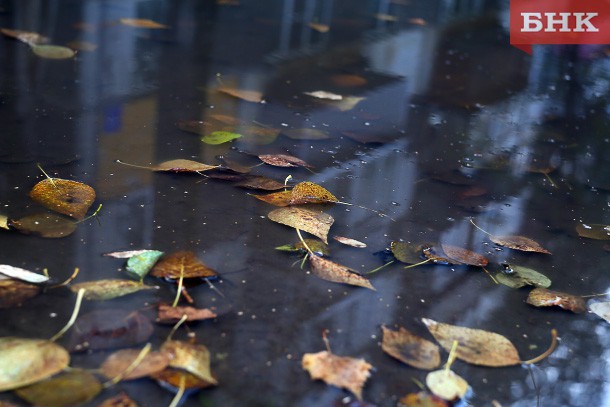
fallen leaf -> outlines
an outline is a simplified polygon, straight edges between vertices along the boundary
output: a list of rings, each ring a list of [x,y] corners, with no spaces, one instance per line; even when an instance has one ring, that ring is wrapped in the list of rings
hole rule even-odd
[[[70,285],[70,289],[76,293],[81,289],[85,289],[84,299],[93,300],[100,301],[112,299],[145,290],[158,289],[158,287],[145,285],[140,282],[130,280],[116,279],[105,279],[101,280],[91,281]]]
[[[257,157],[265,163],[273,166],[286,167],[297,167],[299,166],[312,168],[313,166],[298,158],[290,155],[282,154],[264,154]]]
[[[488,263],[488,259],[481,255],[472,251],[455,246],[441,243],[441,247],[443,251],[449,258],[449,259],[458,261],[460,263],[478,267],[485,267]]]
[[[141,354],[141,349],[124,349],[112,353],[105,360],[100,367],[100,373],[109,379],[117,377],[124,374],[130,368]],[[122,380],[130,380],[148,376],[163,370],[169,365],[170,359],[167,353],[156,351],[152,351],[145,355],[137,366],[126,375],[122,376]]]
[[[563,309],[571,311],[575,313],[583,313],[586,309],[586,305],[584,300],[582,297],[562,292],[549,290],[545,288],[534,288],[529,294],[526,300],[526,303],[538,307],[558,306]]]
[[[45,238],[61,238],[71,235],[76,229],[77,223],[71,220],[55,214],[49,213],[41,213],[39,214],[29,215],[16,220],[9,220],[9,226],[24,234],[33,234]]]
[[[87,185],[79,182],[56,178],[46,178],[35,185],[29,193],[30,198],[47,208],[59,213],[78,219],[83,219],[87,211],[94,201],[96,196],[94,189]]]
[[[469,389],[469,384],[461,377],[451,370],[447,369],[441,369],[429,373],[426,377],[426,384],[433,394],[443,399],[450,401],[463,398],[467,393]]]
[[[455,354],[458,359],[477,365],[496,367],[516,365],[521,363],[518,352],[514,346],[508,339],[501,335],[495,333],[477,329],[455,326],[434,321],[423,317],[422,321],[431,333],[443,348],[449,352],[451,349],[454,341],[459,342]]]
[[[260,103],[264,101],[262,92],[254,90],[237,89],[225,87],[220,87],[216,89],[218,92],[223,93],[236,98],[255,103]]]
[[[305,245],[306,244],[309,249],[319,256],[329,256],[330,252],[327,245],[321,241],[316,239],[303,239],[305,243],[299,241],[293,244],[289,244],[281,246],[274,248],[277,250],[293,252],[299,252],[302,254],[306,254],[307,252]]]
[[[610,322],[610,302],[596,302],[589,305],[589,310],[594,313],[608,322]]]
[[[286,136],[292,139],[297,140],[320,140],[329,139],[330,137],[327,132],[322,131],[317,129],[309,128],[299,128],[293,129],[282,130],[281,133]]]
[[[139,28],[158,29],[166,29],[171,27],[159,23],[149,19],[122,18],[121,17],[120,23],[127,26]]]
[[[68,366],[70,359],[68,351],[56,343],[47,340],[35,339],[29,339],[13,337],[2,337],[0,340],[0,392],[19,388],[37,382],[53,375],[63,370]]]
[[[576,226],[576,230],[579,236],[591,239],[602,240],[610,240],[610,225],[598,224],[585,224],[583,223]]]
[[[275,206],[284,207],[289,206],[292,198],[292,191],[281,191],[279,192],[271,193],[263,195],[251,195],[255,197],[255,198]]]
[[[104,253],[103,256],[117,258],[124,259],[128,259],[134,256],[137,256],[141,254],[152,250],[148,249],[143,249],[141,250],[120,251],[114,252]]]
[[[366,243],[364,243],[354,239],[341,236],[333,236],[333,239],[345,245],[346,245],[358,248],[365,248],[367,247]]]
[[[235,139],[243,137],[240,134],[227,131],[215,131],[202,137],[201,141],[207,144],[213,145],[217,145],[229,142]]]
[[[113,397],[107,399],[101,402],[97,407],[138,407],[137,403],[133,400],[125,393],[121,391],[121,393]]]
[[[182,172],[203,172],[218,168],[218,166],[209,165],[190,160],[184,159],[176,159],[163,162],[157,165],[149,168],[155,171]]]
[[[37,295],[41,292],[42,288],[39,286],[17,280],[9,279],[0,279],[0,309],[13,308],[11,307],[19,306],[25,301]]]
[[[345,96],[341,101],[336,102],[332,102],[332,106],[342,112],[348,111],[352,109],[360,102],[366,99],[364,98],[366,97],[349,96]]]
[[[0,228],[8,230],[10,230],[9,224],[9,220],[7,216],[5,215],[0,215]]]
[[[36,406],[55,407],[60,407],[78,405],[83,404],[97,396],[102,391],[102,385],[93,374],[82,369],[72,369],[52,377],[29,386],[20,388],[16,390],[16,394],[21,398]]]
[[[321,239],[324,243],[328,244],[327,237],[330,228],[334,221],[334,218],[326,213],[314,211],[302,208],[294,207],[286,207],[271,211],[267,216],[270,220],[298,229],[302,230],[315,236]]]
[[[272,143],[274,141],[275,141],[280,133],[279,129],[265,127],[251,125],[247,126],[238,126],[239,131],[243,134],[243,142],[253,143],[261,145]]]
[[[159,304],[158,309],[158,316],[156,322],[166,324],[176,324],[183,316],[187,316],[186,321],[195,321],[215,318],[218,316],[215,312],[208,308],[200,309],[188,306],[179,306],[173,307],[166,304]]]
[[[149,320],[143,315],[136,311],[130,311],[118,309],[99,309],[80,316],[77,319],[71,331],[70,343],[69,350],[74,351],[109,349],[133,346],[139,344],[146,342],[153,333],[153,326]]]
[[[210,352],[203,344],[194,344],[182,341],[172,340],[167,340],[160,349],[170,355],[170,367],[182,369],[213,385],[217,385],[218,383],[211,373],[210,358]]]
[[[181,130],[187,132],[196,134],[201,136],[205,136],[212,128],[212,125],[209,123],[204,121],[188,120],[182,120],[177,122],[177,127]]]
[[[440,365],[440,354],[438,346],[431,342],[425,339],[413,334],[401,326],[397,332],[382,326],[383,335],[382,344],[382,350],[391,356],[415,368],[429,370],[436,368]]]
[[[246,174],[250,172],[252,168],[251,166],[244,165],[234,160],[232,160],[222,156],[220,156],[216,158],[219,158],[223,163],[223,168],[225,168],[231,171],[242,174]],[[258,177],[256,176],[250,176],[253,177]]]
[[[0,274],[29,283],[38,284],[43,283],[49,281],[49,277],[20,268],[8,265],[0,265]]]
[[[7,28],[0,28],[0,32],[6,36],[16,39],[30,45],[50,43],[50,39],[41,35],[38,33],[29,31],[9,29]]]
[[[420,244],[414,244],[407,242],[396,241],[392,241],[390,245],[390,249],[395,258],[401,262],[408,264],[416,264],[422,262],[422,250],[423,246]]]
[[[506,247],[511,249],[529,252],[534,252],[548,254],[552,254],[535,241],[529,238],[522,236],[500,236],[490,235],[489,237],[492,242],[498,245]]]
[[[331,28],[327,25],[313,22],[311,22],[308,24],[310,28],[321,33],[325,33],[329,31],[330,29]]]
[[[164,387],[169,387],[169,390],[177,392],[180,387],[182,382],[186,390],[200,389],[212,386],[216,384],[203,380],[197,376],[190,373],[182,369],[168,368],[150,376]]]
[[[129,257],[126,268],[127,273],[136,278],[141,280],[146,276],[159,259],[164,253],[164,252],[156,250],[146,250]]]
[[[273,179],[263,176],[253,175],[249,175],[242,180],[234,184],[234,186],[250,189],[263,190],[271,191],[283,189],[286,186],[282,183]]]
[[[70,48],[74,50],[80,51],[91,52],[95,51],[98,47],[98,45],[94,43],[86,41],[80,41],[76,40],[68,43],[66,45]]]
[[[532,269],[520,266],[509,266],[510,272],[501,272],[496,274],[495,277],[498,282],[512,288],[520,288],[529,285],[539,287],[548,288],[551,284],[551,280],[542,274]]]
[[[302,356],[302,365],[303,369],[307,370],[313,380],[322,380],[327,384],[346,389],[353,393],[359,400],[362,400],[362,389],[366,381],[370,376],[370,370],[374,367],[363,359],[358,359],[350,357],[345,357],[337,356],[327,351],[323,351],[316,353],[307,353]]]
[[[423,26],[427,25],[427,23],[424,19],[420,18],[411,18],[407,21],[411,24]]]
[[[367,279],[356,272],[344,266],[319,256],[313,254],[308,257],[312,268],[312,273],[318,277],[327,281],[345,284],[367,288],[376,291],[368,279]]]
[[[306,182],[301,182],[295,185],[291,191],[290,205],[296,205],[310,203],[328,203],[337,202],[338,200],[333,194],[321,186],[312,182],[304,181]]]
[[[417,393],[412,393],[408,394],[399,400],[399,406],[410,407],[449,407],[449,404],[444,400],[439,397],[429,393],[425,391],[421,391]]]
[[[40,57],[48,59],[69,59],[74,57],[77,53],[72,49],[67,47],[55,45],[41,44],[32,44],[31,48],[34,54]]]
[[[460,261],[450,258],[444,253],[435,246],[436,245],[431,244],[431,245],[422,247],[422,253],[424,257],[430,261],[435,264],[456,265],[462,264]]]
[[[331,100],[336,101],[342,100],[343,96],[341,95],[325,91],[319,90],[318,91],[308,92],[303,92],[304,94],[315,98]]]
[[[155,265],[151,273],[151,275],[155,277],[177,279],[182,275],[185,278],[205,278],[217,276],[216,271],[212,269],[199,260],[193,251],[178,251],[165,256]]]
[[[382,21],[386,21],[391,22],[398,21],[398,17],[391,15],[382,13],[378,13],[374,15],[378,20]]]
[[[333,75],[330,79],[333,84],[337,86],[344,87],[359,87],[364,85],[367,83],[366,79],[361,76],[350,74],[339,74]]]

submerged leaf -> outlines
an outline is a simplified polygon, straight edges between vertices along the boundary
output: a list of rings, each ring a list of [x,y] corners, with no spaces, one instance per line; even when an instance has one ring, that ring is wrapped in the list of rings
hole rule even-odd
[[[331,28],[327,25],[314,22],[311,22],[308,24],[310,28],[321,33],[325,33],[329,31],[330,29]]]
[[[251,189],[265,190],[270,191],[279,190],[285,187],[284,184],[273,179],[263,176],[249,175],[242,180],[234,184],[234,186]]]
[[[213,145],[217,145],[232,141],[232,140],[243,137],[241,136],[243,135],[226,131],[215,131],[211,133],[202,137],[201,141],[207,144]]]
[[[34,54],[40,57],[48,59],[69,59],[74,57],[77,53],[72,49],[67,47],[55,45],[41,44],[32,44],[31,48]]]
[[[331,193],[320,185],[307,181],[305,182],[301,182],[295,185],[292,190],[291,193],[290,205],[296,205],[310,203],[321,203],[338,202],[337,198]]]
[[[500,236],[490,235],[490,240],[494,243],[498,245],[506,247],[511,249],[529,252],[534,252],[548,254],[552,254],[535,241],[529,238],[522,236]]]
[[[322,212],[317,212],[303,208],[293,207],[288,207],[284,208],[280,208],[270,212],[267,216],[270,220],[307,232],[321,239],[324,243],[328,244],[327,237],[330,228],[334,221],[334,218],[327,214]]]
[[[16,39],[30,45],[47,43],[51,40],[47,37],[45,37],[38,33],[29,31],[9,29],[5,28],[1,28],[0,32],[6,36]]]
[[[300,166],[305,167],[314,167],[299,158],[290,155],[284,154],[263,154],[258,156],[264,163],[275,166],[284,167],[296,167]]]
[[[562,292],[549,290],[545,288],[536,288],[529,292],[526,303],[537,307],[558,306],[563,309],[571,311],[575,313],[583,313],[586,309],[586,305],[584,300],[582,297]]]
[[[330,137],[327,132],[322,131],[317,129],[309,128],[299,128],[295,129],[291,129],[283,130],[280,132],[291,139],[300,140],[318,140],[329,139]]]
[[[63,370],[68,366],[70,358],[67,350],[53,342],[47,340],[18,338],[14,337],[4,337],[0,339],[0,392],[14,389],[28,385],[37,382],[53,375]]]
[[[314,254],[310,254],[309,259],[313,274],[322,279],[332,282],[347,284],[367,288],[376,291],[368,279],[367,279],[356,272],[344,266]]]
[[[511,273],[501,272],[496,274],[495,277],[498,282],[512,288],[520,288],[529,285],[539,287],[548,288],[551,284],[551,280],[542,274],[532,269],[520,266],[510,266]]]
[[[27,387],[21,388],[15,391],[19,397],[34,405],[49,407],[65,407],[83,404],[92,399],[100,393],[102,389],[102,385],[93,374],[82,369],[73,369],[61,373],[51,378],[36,383]]]
[[[422,321],[435,338],[445,350],[450,351],[454,341],[459,342],[455,352],[457,358],[472,364],[478,365],[495,367],[516,365],[521,363],[518,352],[514,346],[508,339],[501,335],[483,330],[450,325],[423,318]]]
[[[327,351],[323,351],[316,353],[307,353],[302,356],[302,367],[309,372],[312,379],[317,380],[322,380],[330,385],[346,389],[353,393],[359,400],[362,400],[362,389],[366,381],[370,375],[370,370],[374,367],[363,359],[358,359],[350,357],[345,357],[337,356]]]
[[[410,393],[403,397],[399,401],[399,406],[410,407],[449,407],[446,401],[437,396],[436,396],[425,391],[421,391],[417,393]]]
[[[281,191],[262,195],[252,195],[257,199],[275,206],[284,207],[289,206],[292,198],[292,191]]]
[[[239,99],[255,103],[259,103],[263,102],[263,95],[260,91],[252,90],[238,89],[226,87],[218,87],[217,91]]]
[[[488,263],[488,259],[481,255],[472,251],[459,247],[451,245],[441,243],[441,247],[443,251],[450,259],[455,260],[461,263],[478,267],[485,267]]]
[[[414,244],[406,242],[396,241],[392,241],[390,245],[390,249],[395,258],[401,262],[408,264],[416,264],[422,262],[422,250],[423,246],[420,244]]]
[[[440,366],[440,354],[438,346],[431,342],[425,339],[413,334],[401,326],[397,332],[382,326],[383,335],[382,346],[382,350],[391,356],[411,366],[421,369],[430,370]]]
[[[447,369],[441,369],[429,373],[426,378],[426,384],[433,394],[443,399],[450,401],[463,398],[467,393],[469,389],[469,384],[461,377],[451,370]]]
[[[333,239],[345,245],[346,245],[358,248],[365,248],[367,247],[366,243],[364,243],[354,239],[341,236],[333,236]]]
[[[215,271],[200,261],[194,253],[190,251],[179,251],[170,254],[162,258],[157,263],[152,270],[151,275],[156,277],[177,279],[183,276],[183,278],[203,278],[212,277],[217,275],[216,271]]]
[[[601,240],[610,240],[610,225],[598,224],[585,224],[583,223],[576,226],[576,230],[579,236],[592,239]]]
[[[18,280],[8,279],[0,279],[0,309],[10,308],[21,305],[25,301],[37,295],[42,291],[41,287],[33,284],[23,282]]]
[[[185,315],[186,317],[185,321],[195,321],[215,318],[218,316],[216,312],[208,308],[200,309],[188,306],[179,306],[173,307],[166,304],[160,304],[158,308],[158,316],[156,322],[167,324],[174,324],[181,320]]]
[[[137,403],[129,397],[126,393],[123,392],[115,396],[107,399],[101,402],[97,407],[138,407]]]
[[[26,282],[37,284],[43,283],[49,281],[49,277],[20,268],[8,265],[0,265],[0,274],[16,279]]]
[[[608,322],[610,322],[610,302],[596,302],[589,305],[589,307],[590,311],[594,313]]]
[[[148,274],[150,270],[157,262],[164,252],[156,250],[146,250],[129,257],[126,268],[128,274],[136,278],[141,279]]]
[[[46,178],[35,185],[30,192],[29,195],[34,201],[49,209],[77,219],[83,219],[87,211],[94,201],[96,195],[94,189],[87,185],[79,182],[69,180],[54,178]]]
[[[142,353],[140,349],[125,349],[114,352],[107,357],[100,367],[100,372],[110,380],[124,374],[134,363]],[[169,365],[170,359],[167,353],[157,351],[153,351],[146,354],[142,359],[139,364],[124,376],[122,376],[122,380],[130,380],[148,376],[163,370]]]
[[[165,29],[169,28],[169,26],[162,24],[149,19],[122,18],[121,17],[120,23],[127,26],[139,28],[158,29]]]
[[[8,217],[5,215],[0,214],[0,228],[3,229],[10,230],[9,225],[8,226],[9,221]]]
[[[357,87],[365,85],[367,83],[366,79],[361,76],[352,74],[338,74],[334,75],[330,78],[331,82],[337,86],[344,87]]]
[[[304,94],[315,98],[331,100],[336,101],[342,100],[344,96],[333,93],[325,91],[319,90],[317,91],[307,92],[303,92]]]
[[[130,280],[116,279],[104,279],[102,280],[91,281],[75,284],[69,287],[71,290],[76,293],[81,289],[85,289],[84,298],[88,300],[99,300],[97,301],[107,300],[123,296],[145,290],[157,289],[158,287],[145,285],[140,282]]]
[[[61,238],[71,235],[76,229],[77,223],[62,216],[51,213],[42,213],[26,216],[19,219],[10,221],[10,226],[25,234],[33,234],[45,238]]]
[[[219,384],[212,374],[210,364],[210,352],[204,345],[198,344],[194,344],[182,341],[172,340],[167,340],[160,349],[170,355],[170,367],[183,369],[190,373],[207,382],[214,385]]]

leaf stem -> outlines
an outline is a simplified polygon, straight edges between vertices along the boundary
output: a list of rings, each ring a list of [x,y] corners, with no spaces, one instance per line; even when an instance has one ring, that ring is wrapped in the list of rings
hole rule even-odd
[[[55,188],[58,188],[57,184],[55,184],[54,180],[53,182],[53,178],[48,175],[44,170],[38,162],[36,165],[38,168],[52,184]]]
[[[296,230],[296,232],[300,240],[308,252],[309,254],[313,255],[314,253],[304,240],[300,232],[300,230],[299,228],[295,228]]]
[[[538,356],[532,359],[525,361],[521,363],[528,364],[534,364],[544,359],[554,352],[555,349],[557,345],[557,333],[556,329],[552,329],[551,332],[551,344],[547,350],[545,352]]]
[[[108,388],[116,384],[122,380],[136,369],[150,352],[152,347],[152,343],[147,343],[142,350],[141,350],[136,358],[126,369],[110,380],[104,383],[103,386],[104,388]]]
[[[327,336],[327,335],[329,332],[329,330],[328,329],[324,329],[322,333],[322,338],[324,342],[328,353],[331,354],[333,354],[332,353],[329,340]]]
[[[495,278],[485,267],[481,267],[486,274],[490,277],[495,284],[499,284],[499,282]]]
[[[184,395],[185,391],[185,376],[183,373],[180,377],[179,387],[178,391],[172,400],[169,406],[167,407],[175,407],[179,406],[181,400]]]
[[[477,225],[476,225],[472,219],[471,217],[469,220],[471,224],[484,233],[490,236],[492,236],[492,234],[484,230]]]
[[[153,167],[149,167],[137,165],[129,163],[124,162],[118,159],[116,159],[115,162],[121,164],[137,168],[152,170],[154,170]]]
[[[179,301],[182,291],[184,275],[184,258],[181,263],[180,274],[178,281],[177,293],[175,298],[172,304],[172,306],[174,309],[177,305]]]
[[[396,260],[392,260],[387,263],[383,264],[382,266],[378,267],[377,268],[367,272],[363,273],[364,274],[366,275],[375,273],[375,272],[379,271],[384,268],[396,262],[394,261]]]
[[[185,313],[181,318],[174,326],[170,332],[166,340],[166,342],[171,340],[173,335],[174,335],[178,328],[187,320],[188,317]]]
[[[103,204],[99,204],[98,208],[97,208],[93,214],[79,221],[74,222],[74,224],[76,224],[84,222],[94,217],[96,217],[101,210]]]
[[[216,287],[208,278],[204,279],[208,285],[210,289],[211,289],[221,296],[221,297],[225,298],[224,294],[218,289]]]
[[[458,341],[454,340],[446,363],[444,368],[445,372],[449,372],[450,370],[451,365],[452,365],[456,358],[456,353],[458,345]]]
[[[72,326],[75,322],[79,312],[82,301],[84,295],[86,290],[82,287],[78,292],[73,312],[69,320],[63,328],[50,339],[51,342],[54,342],[63,336]]]
[[[74,271],[70,277],[61,283],[48,287],[49,288],[56,288],[66,286],[72,281],[76,278],[79,273],[80,270],[77,266]]]
[[[420,265],[430,262],[433,259],[429,258],[421,262],[407,266],[404,267],[404,269],[408,269],[413,268]]]

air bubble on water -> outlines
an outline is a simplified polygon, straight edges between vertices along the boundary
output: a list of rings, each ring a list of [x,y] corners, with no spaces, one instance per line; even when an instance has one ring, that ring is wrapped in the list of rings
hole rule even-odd
[[[401,205],[397,202],[393,201],[390,203],[395,206],[399,206]]]

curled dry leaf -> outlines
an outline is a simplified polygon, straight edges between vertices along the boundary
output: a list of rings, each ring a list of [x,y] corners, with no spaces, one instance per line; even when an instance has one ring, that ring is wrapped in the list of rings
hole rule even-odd
[[[49,277],[20,268],[8,265],[0,265],[0,274],[16,279],[26,282],[37,284],[43,283],[49,281]]]
[[[370,370],[374,367],[363,359],[358,359],[350,357],[345,357],[337,356],[327,351],[323,351],[316,353],[307,353],[303,355],[302,362],[303,369],[307,370],[313,380],[322,380],[330,385],[346,389],[353,393],[359,400],[362,400],[362,389],[366,381],[370,375]]]
[[[583,223],[576,226],[576,230],[579,236],[591,239],[602,240],[610,240],[610,225],[598,224],[585,224]]]
[[[364,243],[354,239],[341,236],[334,236],[333,239],[345,245],[346,245],[358,248],[365,248],[367,247],[366,243]]]
[[[461,377],[451,370],[447,369],[441,369],[429,373],[426,377],[426,384],[433,394],[443,399],[450,401],[463,398],[467,393],[469,389],[469,384]]]
[[[367,288],[376,291],[368,279],[365,278],[356,272],[344,266],[314,254],[310,254],[309,259],[312,269],[312,273],[318,277],[327,281],[345,284]]]
[[[158,316],[156,322],[166,324],[175,324],[184,316],[186,316],[186,321],[194,321],[217,318],[218,314],[211,309],[206,308],[200,309],[188,306],[179,306],[173,307],[166,304],[159,304],[158,309]]]
[[[529,238],[522,236],[500,236],[490,235],[489,237],[492,242],[498,245],[506,247],[511,249],[529,252],[534,252],[548,254],[553,254],[535,241]]]
[[[68,351],[55,343],[47,340],[18,338],[14,337],[4,337],[0,339],[0,392],[14,389],[28,385],[37,382],[53,375],[63,370],[68,366],[70,358]]]
[[[258,158],[265,163],[270,165],[282,167],[297,167],[299,166],[312,168],[313,166],[298,158],[290,155],[284,154],[263,154],[258,156]]]
[[[62,216],[50,213],[42,213],[23,217],[17,220],[10,220],[9,225],[24,234],[31,234],[46,238],[61,238],[71,235],[76,229],[77,223]]]
[[[327,132],[322,131],[317,129],[309,128],[299,128],[295,129],[291,129],[283,130],[280,132],[291,139],[300,140],[318,140],[329,139],[330,137]]]
[[[149,19],[122,18],[121,17],[120,23],[127,26],[139,28],[158,29],[165,29],[169,28],[169,26],[162,24]]]
[[[321,239],[324,243],[328,244],[327,237],[330,228],[334,221],[334,218],[327,214],[322,212],[317,212],[303,208],[293,207],[288,207],[284,208],[280,208],[270,212],[267,216],[270,220],[298,229],[302,230],[315,236]]]
[[[162,345],[161,350],[170,355],[170,367],[182,369],[213,385],[217,385],[218,383],[211,373],[210,360],[210,352],[204,345],[198,344],[194,344],[182,341],[173,340],[169,340]]]
[[[334,195],[320,185],[307,181],[305,182],[301,182],[295,185],[291,191],[291,198],[289,202],[290,205],[296,205],[310,203],[330,203],[339,201]]]
[[[341,95],[325,91],[319,90],[317,91],[307,92],[303,92],[304,94],[315,98],[331,100],[336,101],[342,100],[343,96]]]
[[[610,302],[596,302],[589,305],[589,307],[590,311],[594,313],[608,322],[610,322]]]
[[[50,42],[50,39],[41,35],[38,33],[29,31],[9,29],[7,28],[0,28],[0,32],[4,35],[18,40],[23,42],[29,45],[40,44],[44,44]]]
[[[382,344],[382,350],[391,356],[409,365],[420,369],[431,370],[440,366],[440,354],[438,346],[433,343],[410,332],[401,326],[397,332],[382,326],[383,335]]]
[[[11,279],[0,279],[0,309],[10,308],[21,305],[25,301],[38,295],[42,290],[40,286]]]
[[[204,121],[188,120],[182,120],[177,122],[177,127],[181,130],[187,132],[196,134],[201,136],[205,136],[213,127],[210,123]]]
[[[234,184],[234,186],[250,189],[254,189],[272,191],[279,190],[285,187],[284,184],[273,179],[264,176],[250,175],[240,181]]]
[[[543,288],[534,288],[529,294],[525,303],[538,307],[558,306],[563,309],[571,311],[575,313],[583,313],[586,309],[586,305],[584,300],[582,297],[562,292],[550,290]]]
[[[55,376],[28,386],[16,390],[16,394],[21,398],[36,406],[58,407],[80,405],[90,401],[100,393],[102,389],[102,385],[92,373],[82,369],[72,369]]]
[[[85,289],[84,299],[93,300],[102,301],[116,298],[145,290],[158,289],[156,286],[148,286],[136,281],[119,279],[104,279],[102,280],[90,281],[71,285],[70,288],[73,292],[77,293],[80,289]]]
[[[495,277],[498,282],[512,288],[520,288],[529,285],[539,287],[548,288],[551,284],[551,280],[542,274],[532,269],[519,266],[509,266],[511,272],[501,272],[496,274]]]
[[[87,211],[94,201],[96,195],[94,189],[87,185],[79,182],[56,178],[46,178],[35,185],[29,193],[30,198],[47,208],[59,213],[78,219],[83,219]]]
[[[496,367],[516,365],[521,363],[518,352],[514,346],[508,339],[501,335],[495,333],[477,329],[455,326],[438,322],[424,317],[422,321],[426,326],[430,332],[445,350],[450,351],[455,340],[458,344],[455,354],[458,359],[477,365]]]
[[[257,199],[275,206],[284,207],[289,206],[292,198],[292,191],[278,191],[280,192],[271,193],[263,195],[252,195]]]
[[[225,87],[218,87],[217,91],[236,98],[255,103],[261,103],[264,101],[262,92],[254,90],[237,89],[233,88]]]
[[[69,59],[74,57],[77,53],[72,49],[67,47],[55,45],[41,44],[35,44],[30,46],[34,54],[42,58],[51,59]]]
[[[121,391],[121,393],[113,397],[107,399],[101,402],[97,407],[138,407],[137,403],[132,399],[125,393]]]
[[[100,367],[100,372],[110,380],[124,374],[127,370],[131,368],[134,363],[140,355],[141,349],[124,349],[112,353],[105,360]],[[153,351],[145,355],[137,366],[122,378],[122,380],[130,380],[148,376],[163,370],[168,366],[170,360],[169,355],[163,352]]]
[[[157,262],[150,275],[157,277],[164,278],[178,279],[181,275],[185,278],[205,278],[217,276],[217,273],[198,259],[194,252],[188,251],[180,251],[169,254]]]
[[[481,255],[472,251],[455,246],[441,243],[441,247],[443,251],[450,259],[455,260],[461,263],[478,267],[485,267],[488,263],[488,259]]]

